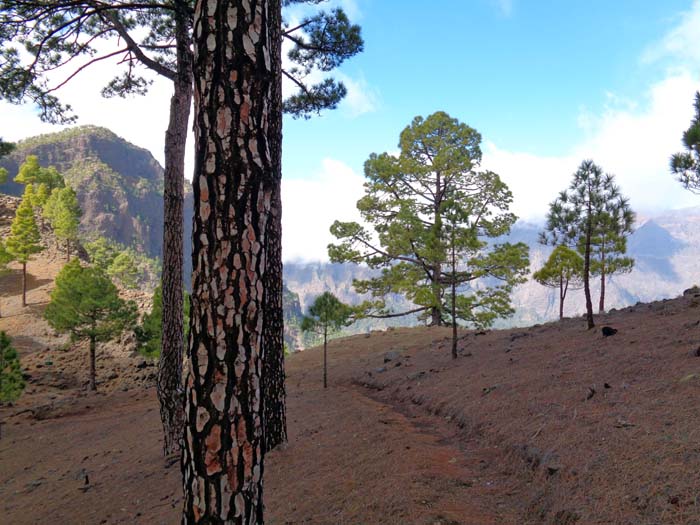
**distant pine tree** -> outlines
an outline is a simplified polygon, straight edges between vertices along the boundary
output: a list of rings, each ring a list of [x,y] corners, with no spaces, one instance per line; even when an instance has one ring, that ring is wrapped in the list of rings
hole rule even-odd
[[[568,290],[580,288],[583,283],[583,260],[577,252],[563,245],[560,245],[555,248],[542,268],[534,273],[533,277],[536,281],[544,286],[559,289],[559,318],[563,320],[564,303]]]
[[[27,185],[39,184],[43,183],[47,185],[49,190],[56,188],[60,188],[64,187],[65,183],[63,178],[55,167],[51,166],[47,168],[42,167],[39,163],[37,155],[28,155],[23,163],[20,167],[18,173],[14,178],[14,182]]]
[[[131,251],[127,249],[118,253],[114,258],[108,268],[107,273],[111,278],[117,280],[124,288],[133,289],[137,287],[139,278],[142,272],[138,268],[135,256]]]
[[[22,200],[16,212],[16,214],[11,226],[11,232],[6,241],[6,248],[13,258],[22,264],[22,306],[26,308],[27,264],[30,260],[32,255],[43,250],[40,234],[34,216],[34,211],[31,202],[31,197],[28,198],[25,191],[25,196]],[[27,190],[32,187],[28,185]]]
[[[0,334],[0,402],[12,402],[20,396],[25,386],[25,382],[23,378],[18,354],[12,345],[10,339],[3,330]]]
[[[303,318],[301,326],[302,331],[307,332],[311,331],[323,336],[323,386],[327,389],[327,345],[328,335],[339,330],[349,322],[353,313],[353,309],[349,306],[341,302],[336,296],[329,292],[325,292],[317,297],[312,306],[310,306],[308,315]]]
[[[105,273],[99,269],[90,267],[82,267],[76,258],[65,265],[55,280],[55,287],[51,294],[51,300],[44,313],[46,319],[53,328],[61,332],[69,332],[73,339],[87,339],[89,343],[90,360],[89,389],[96,390],[96,370],[95,363],[97,342],[106,341],[117,337],[133,324],[136,318],[136,305],[132,302],[127,302],[120,298],[116,287]]]
[[[621,196],[619,188],[615,184],[613,175],[603,173],[602,169],[590,160],[584,160],[575,173],[568,189],[562,192],[550,205],[544,232],[540,235],[540,241],[545,244],[555,245],[565,245],[577,249],[583,257],[583,282],[586,301],[586,312],[588,328],[594,328],[594,322],[590,286],[590,275],[601,274],[601,294],[600,307],[604,309],[605,275],[613,271],[622,271],[631,265],[630,260],[620,257],[626,250],[625,236],[631,232],[634,215],[629,208],[628,201]]]
[[[69,185],[63,188],[54,190],[50,199],[54,199],[51,205],[50,214],[50,223],[57,238],[65,243],[67,260],[70,260],[71,249],[71,245],[78,241],[78,230],[82,213],[81,209],[78,202],[76,193]]]

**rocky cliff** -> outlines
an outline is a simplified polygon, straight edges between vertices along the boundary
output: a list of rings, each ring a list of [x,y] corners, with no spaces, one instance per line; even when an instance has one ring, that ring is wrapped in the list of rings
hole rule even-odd
[[[19,142],[15,151],[7,157],[0,160],[0,165],[9,171],[8,183],[0,185],[0,192],[12,195],[20,195],[24,187],[13,180],[27,155],[36,155],[43,166],[54,165],[76,191],[82,209],[81,230],[86,237],[100,235],[110,238],[128,246],[135,246],[151,256],[160,256],[162,249],[163,219],[163,169],[149,151],[131,144],[107,129],[93,126],[80,126],[55,133],[29,138]],[[190,224],[192,213],[191,198],[186,198],[185,224]],[[190,254],[189,238],[184,253]]]

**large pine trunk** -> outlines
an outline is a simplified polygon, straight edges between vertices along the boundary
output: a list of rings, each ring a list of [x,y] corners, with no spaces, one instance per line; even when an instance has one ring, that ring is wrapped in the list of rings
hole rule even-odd
[[[192,97],[192,62],[187,11],[189,2],[180,0],[175,3],[175,16],[177,48],[177,77],[174,82],[174,93],[171,99],[169,123],[165,139],[164,208],[162,292],[162,341],[157,380],[157,391],[160,404],[160,411],[164,434],[163,448],[166,455],[177,451],[183,430],[182,364],[183,356],[183,229],[184,169],[188,122]]]
[[[185,401],[185,439],[182,462],[184,493],[183,524],[263,523],[263,477],[262,368],[267,228],[275,177],[268,138],[274,73],[271,68],[269,2],[250,0],[213,0],[196,4],[194,31],[195,44],[194,79],[195,135],[196,147],[194,188],[195,208],[193,230],[193,287],[190,321],[190,338]]]
[[[264,424],[265,444],[266,452],[287,440],[285,400],[286,402],[284,355],[283,280],[282,246],[281,242],[282,224],[281,180],[282,176],[282,143],[281,34],[281,20],[274,17],[281,14],[280,0],[271,0],[270,5],[270,24],[272,67],[274,77],[269,125],[269,141],[275,177],[271,200],[271,213],[267,229],[267,265],[265,277],[265,321],[263,329],[263,344],[265,351],[263,371]]]

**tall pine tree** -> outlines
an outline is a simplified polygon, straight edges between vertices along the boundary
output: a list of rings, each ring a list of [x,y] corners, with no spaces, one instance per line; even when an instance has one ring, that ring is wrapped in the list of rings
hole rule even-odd
[[[264,425],[263,421],[262,370],[266,258],[268,249],[266,233],[276,178],[270,130],[271,97],[275,79],[271,21],[279,18],[279,2],[262,0],[223,0],[197,3],[195,17],[195,136],[196,144],[194,188],[193,287],[191,300],[189,357],[185,401],[185,442],[183,450],[184,502],[183,524],[263,523]]]
[[[69,185],[63,188],[54,190],[46,205],[45,210],[56,237],[65,243],[66,258],[69,262],[71,253],[71,246],[78,241],[79,228],[82,211],[79,205],[76,193]]]
[[[568,189],[562,192],[551,204],[547,215],[545,229],[541,235],[541,242],[552,245],[564,245],[578,249],[583,258],[583,271],[582,275],[586,302],[586,316],[588,329],[595,327],[591,294],[590,277],[597,273],[601,275],[601,296],[600,307],[604,308],[605,276],[610,273],[624,269],[630,265],[625,258],[621,257],[626,248],[624,237],[630,233],[634,217],[626,200],[621,196],[619,188],[615,184],[613,175],[607,174],[591,160],[584,160],[574,175]]]
[[[400,134],[400,155],[372,154],[365,164],[365,196],[356,204],[364,221],[374,227],[374,233],[358,223],[335,221],[330,230],[339,242],[328,247],[332,262],[366,263],[370,268],[381,270],[381,274],[368,280],[354,282],[355,291],[372,294],[376,301],[367,304],[366,315],[384,317],[421,313],[433,325],[443,325],[451,310],[451,288],[455,287],[455,316],[475,326],[488,326],[497,318],[511,315],[510,294],[514,286],[525,279],[528,267],[528,250],[525,244],[493,243],[488,240],[506,235],[517,218],[508,209],[512,201],[512,194],[496,173],[479,169],[481,160],[480,133],[441,111],[426,118],[418,117]],[[402,312],[387,311],[383,298],[390,293],[403,294],[415,307]],[[452,248],[460,270],[452,272]]]
[[[39,230],[35,220],[34,213],[30,198],[26,198],[26,191],[25,196],[17,209],[15,217],[11,225],[11,231],[9,236],[6,241],[6,245],[7,251],[11,254],[14,259],[22,264],[22,306],[26,308],[27,274],[27,263],[31,260],[31,256],[43,250]]]
[[[309,308],[308,314],[302,318],[301,329],[304,332],[313,332],[323,337],[323,387],[327,389],[327,346],[328,336],[348,325],[353,311],[351,307],[341,302],[336,296],[329,292],[325,292],[316,298],[314,302]]]

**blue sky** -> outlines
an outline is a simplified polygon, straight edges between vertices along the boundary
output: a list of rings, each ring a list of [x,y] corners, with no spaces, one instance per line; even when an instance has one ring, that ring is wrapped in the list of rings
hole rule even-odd
[[[584,2],[544,0],[331,0],[327,5],[339,5],[362,27],[366,51],[346,63],[337,74],[349,87],[349,96],[337,110],[309,120],[284,119],[284,250],[286,259],[324,259],[329,225],[335,219],[356,220],[354,204],[362,194],[362,165],[370,152],[397,151],[398,134],[416,116],[443,110],[478,130],[483,135],[484,167],[498,172],[515,193],[514,211],[525,220],[537,221],[545,214],[548,203],[565,185],[583,158],[592,158],[615,176],[642,219],[661,210],[700,204],[699,198],[681,189],[668,172],[668,156],[681,148],[680,138],[692,115],[692,94],[700,88],[700,0],[591,0]],[[82,122],[105,126],[138,145],[148,148],[161,161],[171,86],[157,79],[148,98],[103,101],[97,93],[109,76],[109,63],[68,85],[60,96],[73,104]],[[40,123],[30,107],[10,107],[0,102],[3,137],[14,140],[56,128]],[[303,14],[292,10],[286,16],[293,20]]]
[[[480,0],[403,1],[357,0],[350,11],[358,14],[366,44],[365,52],[349,61],[342,71],[354,78],[362,78],[375,92],[377,110],[350,120],[346,114],[327,114],[323,122],[299,123],[288,121],[285,135],[287,149],[297,151],[310,139],[326,153],[356,166],[356,157],[373,150],[395,148],[399,131],[416,115],[425,115],[441,108],[471,125],[501,147],[545,155],[563,154],[580,139],[579,116],[582,110],[601,112],[607,102],[606,92],[636,98],[663,71],[663,64],[642,64],[640,57],[646,48],[673,28],[692,4],[686,0],[641,1],[603,0],[581,2]],[[290,154],[286,158],[290,172],[296,172],[297,161],[304,159]]]

